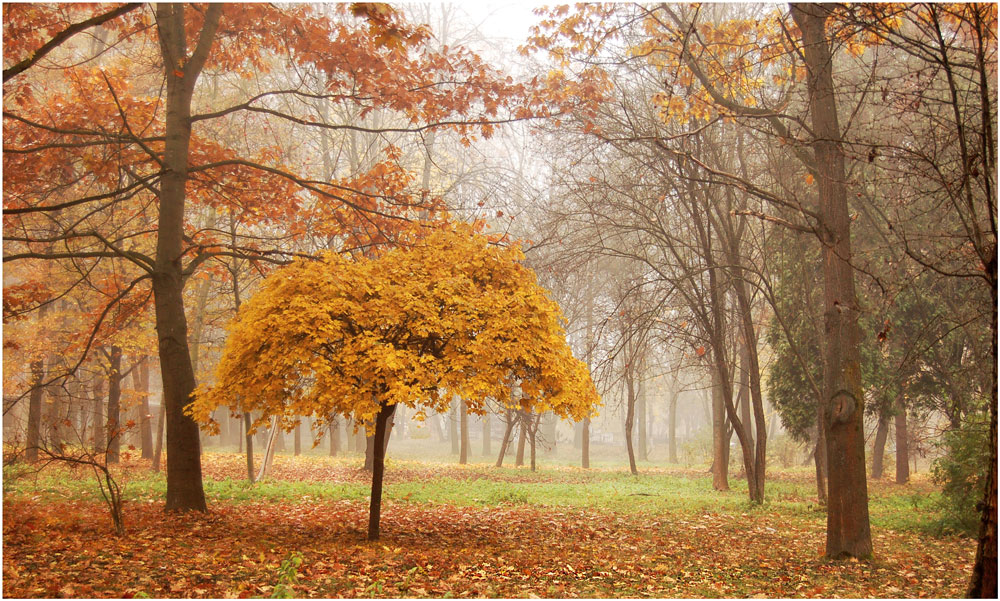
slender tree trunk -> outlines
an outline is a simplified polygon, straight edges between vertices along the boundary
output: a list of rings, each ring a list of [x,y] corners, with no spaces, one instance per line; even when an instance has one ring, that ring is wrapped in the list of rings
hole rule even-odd
[[[107,445],[104,403],[104,385],[103,381],[99,380],[94,384],[93,393],[92,417],[93,445],[94,453],[102,453],[106,451]]]
[[[268,434],[267,442],[264,448],[264,455],[262,460],[260,469],[256,475],[255,482],[260,482],[270,473],[276,448],[277,437],[280,431],[280,425],[277,417],[272,417],[271,424]]]
[[[728,462],[729,438],[727,434],[726,416],[722,394],[722,387],[717,369],[712,366],[712,390],[711,394],[712,402],[713,444],[713,489],[721,491],[729,491],[728,479]]]
[[[460,413],[460,452],[459,463],[463,465],[468,463],[469,445],[469,431],[467,405],[464,399],[461,399],[459,411]]]
[[[908,483],[910,474],[909,467],[908,437],[907,418],[905,399],[901,393],[897,400],[895,420],[895,437],[896,453],[895,462],[896,472],[895,481],[898,485]]]
[[[668,459],[670,463],[674,464],[678,463],[676,438],[677,424],[677,411],[678,391],[672,391],[669,401],[668,408]]]
[[[395,405],[382,405],[376,417],[375,434],[373,438],[373,446],[375,450],[374,463],[372,471],[372,483],[368,535],[368,540],[373,541],[379,539],[379,529],[383,482],[387,423],[395,410]]]
[[[873,447],[872,478],[878,480],[882,478],[884,467],[884,454],[888,431],[888,419],[883,408],[879,410],[877,427]]]
[[[515,424],[515,418],[511,409],[506,410],[505,430],[501,445],[499,454],[494,467],[502,467],[507,450],[511,440],[512,431]]]
[[[154,7],[166,82],[165,143],[163,157],[164,172],[160,180],[156,254],[152,277],[163,389],[163,400],[166,410],[167,477],[166,510],[207,510],[201,475],[199,429],[194,420],[183,412],[196,385],[187,339],[187,327],[183,301],[184,278],[182,261],[184,232],[185,188],[188,177],[189,150],[191,135],[191,101],[197,79],[207,59],[221,16],[221,5],[209,5],[205,12],[203,29],[197,36],[197,45],[190,57],[187,52],[184,6],[177,4],[159,4]]]
[[[537,414],[533,421],[530,433],[530,469],[532,472],[536,471],[536,445],[538,429],[539,427],[542,414]]]
[[[334,457],[337,455],[340,445],[340,430],[338,418],[334,417],[329,423],[328,429],[330,438],[329,445],[329,456]]]
[[[295,425],[293,437],[294,442],[293,443],[293,450],[294,456],[299,456],[301,453],[301,422]]]
[[[31,362],[30,367],[32,375],[32,385],[29,397],[29,406],[25,457],[27,462],[38,462],[38,453],[41,442],[42,402],[43,398],[44,360],[39,359]]]
[[[826,555],[831,558],[870,557],[873,551],[870,529],[863,424],[864,397],[861,379],[858,318],[860,313],[855,292],[850,233],[850,218],[847,197],[845,162],[838,119],[832,71],[833,62],[825,25],[829,7],[813,4],[791,4],[791,15],[801,31],[804,60],[809,74],[807,79],[820,219],[819,232],[822,246],[824,282],[824,399],[829,483],[828,494]]]
[[[625,425],[625,439],[630,471],[633,475],[638,475],[634,450],[633,445],[633,428],[635,417],[636,396],[635,391],[635,371],[629,366],[625,379],[627,396]]]
[[[524,453],[529,419],[527,414],[522,410],[518,410],[518,416],[519,430],[517,450],[515,463],[515,467],[520,467],[524,465]]]
[[[374,434],[370,436],[366,436],[365,441],[365,455],[364,470],[370,472],[374,469],[375,461],[375,439]]]
[[[152,459],[153,451],[152,417],[150,413],[149,394],[149,358],[143,354],[133,374],[134,384],[140,396],[140,421],[139,419],[141,455],[142,459]]]
[[[119,463],[121,440],[121,389],[122,349],[118,346],[112,346],[110,353],[110,370],[108,376],[107,432],[109,437],[107,457],[108,463]]]
[[[648,461],[649,448],[647,414],[648,415],[646,389],[646,384],[643,371],[640,371],[637,384],[636,409],[638,420],[638,459],[644,461]]]
[[[448,435],[451,445],[451,453],[457,455],[460,453],[460,448],[458,431],[457,406],[453,398],[453,402],[448,413]]]
[[[251,415],[248,411],[243,414],[243,420],[246,448],[246,460],[248,481],[252,483],[254,482],[254,467],[253,436],[250,431],[252,423]]]
[[[583,469],[589,469],[590,465],[590,431],[591,419],[589,415],[584,417],[581,435],[581,454],[582,458],[581,465]]]

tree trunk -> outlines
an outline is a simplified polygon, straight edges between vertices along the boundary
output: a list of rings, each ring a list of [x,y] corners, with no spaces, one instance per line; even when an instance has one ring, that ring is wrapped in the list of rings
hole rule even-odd
[[[447,438],[444,428],[442,424],[443,416],[439,413],[432,415],[431,420],[433,424],[436,435],[437,435],[438,441],[440,443],[446,442]]]
[[[522,410],[518,410],[517,418],[519,425],[519,430],[517,450],[515,463],[515,467],[520,467],[524,465],[524,453],[529,419],[526,413]]]
[[[873,447],[872,478],[878,480],[882,478],[884,467],[884,453],[888,432],[888,419],[883,408],[879,410],[877,427]]]
[[[374,434],[370,436],[366,436],[365,441],[365,455],[364,470],[370,472],[374,469],[375,461],[375,439]]]
[[[851,221],[847,199],[846,174],[832,73],[832,57],[825,24],[829,8],[814,4],[791,4],[791,14],[802,34],[802,48],[808,75],[807,79],[820,219],[818,230],[822,246],[824,285],[824,399],[829,483],[828,498],[826,555],[830,558],[871,557],[873,550],[870,529],[863,424],[864,399],[860,367],[860,332],[858,321],[860,312],[855,292],[850,233]]]
[[[501,445],[499,454],[494,467],[502,467],[506,452],[511,440],[512,431],[515,423],[515,418],[511,409],[506,410],[505,430]]]
[[[152,468],[153,472],[159,472],[161,463],[165,429],[166,411],[165,404],[161,398],[158,412],[158,416],[156,424],[156,440],[153,457]]]
[[[197,79],[209,53],[221,15],[221,5],[209,5],[205,12],[203,29],[197,37],[197,45],[192,55],[187,54],[184,6],[177,4],[159,4],[154,7],[166,82],[165,143],[163,157],[164,172],[160,181],[156,253],[152,276],[152,282],[163,387],[163,400],[166,410],[167,477],[166,510],[207,510],[201,475],[199,429],[194,420],[183,412],[196,386],[187,339],[187,327],[183,301],[183,253],[185,189],[187,180],[191,131],[191,101]]]
[[[466,465],[468,461],[469,445],[469,436],[468,415],[466,402],[463,398],[460,402],[460,451],[459,464]]]
[[[627,396],[626,401],[625,436],[626,447],[630,470],[633,475],[638,475],[633,444],[633,427],[635,416],[636,395],[635,390],[634,371],[631,367],[627,367],[627,371],[625,378]]]
[[[261,463],[261,467],[254,480],[256,483],[262,481],[270,472],[276,448],[277,437],[280,432],[280,425],[277,417],[272,417],[270,429],[266,445],[264,447],[264,455]]]
[[[717,370],[712,366],[712,390],[711,394],[712,402],[713,446],[713,465],[712,469],[713,479],[713,489],[721,491],[729,491],[728,476],[728,464],[729,438],[727,434],[726,420],[722,388]]]
[[[448,414],[448,435],[451,445],[451,453],[456,455],[460,453],[460,448],[458,430],[457,407],[454,398]]]
[[[118,346],[112,346],[110,354],[110,367],[108,379],[107,434],[109,438],[107,453],[107,463],[119,463],[121,442],[121,387],[122,349]]]
[[[30,392],[25,457],[27,462],[37,462],[39,448],[41,444],[41,433],[43,388],[42,383],[44,379],[44,360],[39,359],[31,362],[30,367],[32,375],[32,387]]]
[[[676,438],[677,422],[677,409],[678,393],[672,390],[668,407],[668,461],[674,464],[678,463]]]
[[[541,421],[542,414],[537,414],[533,422],[530,433],[530,469],[532,472],[536,471],[536,445],[538,429]]]
[[[638,460],[648,461],[648,454],[649,450],[648,437],[646,383],[644,382],[642,371],[638,375],[636,402],[636,411],[638,419],[638,452],[637,456]]]
[[[93,440],[93,448],[95,453],[104,453],[107,448],[107,444],[104,405],[104,390],[103,381],[98,379],[93,388],[92,422]]]
[[[828,495],[828,469],[827,450],[826,431],[825,427],[823,403],[818,401],[817,406],[817,440],[814,452],[814,459],[816,471],[817,494],[818,502],[823,505],[827,505]]]
[[[395,410],[395,405],[382,405],[376,417],[375,434],[373,438],[373,447],[375,451],[372,473],[372,483],[368,535],[368,541],[378,540],[384,470],[384,460],[385,456],[387,423]]]
[[[299,456],[301,453],[301,423],[297,423],[295,426],[293,436],[293,452],[294,456]]]
[[[243,419],[246,448],[246,458],[248,481],[252,483],[254,482],[254,469],[253,436],[250,431],[252,423],[252,419],[249,412],[245,412],[243,415]]]
[[[488,456],[492,453],[491,448],[491,437],[490,416],[488,412],[482,416],[482,453],[484,456]]]
[[[329,423],[328,427],[330,439],[329,444],[329,456],[334,457],[337,455],[340,445],[340,430],[338,418],[334,417]]]
[[[152,417],[150,413],[149,394],[149,358],[145,355],[140,358],[133,376],[134,383],[140,397],[140,421],[139,419],[141,455],[142,459],[152,459],[153,454]]]
[[[589,469],[590,465],[590,431],[591,419],[589,415],[584,417],[581,435],[581,454],[582,458],[581,463],[582,468]]]
[[[906,409],[905,400],[901,393],[897,400],[895,420],[895,436],[896,454],[895,461],[896,473],[895,480],[896,484],[904,484],[908,482],[910,474],[909,469],[908,434]]]

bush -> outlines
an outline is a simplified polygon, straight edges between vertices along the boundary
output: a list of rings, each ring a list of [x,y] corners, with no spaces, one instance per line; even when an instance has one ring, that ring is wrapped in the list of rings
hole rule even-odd
[[[932,464],[933,481],[942,486],[942,507],[945,516],[943,526],[973,535],[978,532],[980,516],[977,506],[982,500],[989,462],[988,450],[990,446],[988,416],[979,413],[968,416],[960,428],[946,433],[940,445],[945,453]]]

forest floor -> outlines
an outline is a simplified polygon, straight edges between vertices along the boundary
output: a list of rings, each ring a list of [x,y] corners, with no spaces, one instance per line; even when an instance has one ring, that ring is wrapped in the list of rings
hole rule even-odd
[[[211,511],[206,514],[164,514],[164,476],[150,473],[148,461],[128,460],[120,476],[126,483],[125,536],[116,536],[91,474],[52,466],[39,473],[5,468],[3,490],[3,597],[599,597],[824,597],[933,598],[962,596],[974,558],[975,540],[940,532],[936,489],[922,473],[904,487],[884,482],[870,482],[874,560],[832,562],[824,559],[825,513],[817,504],[809,471],[771,469],[763,507],[746,503],[745,482],[732,477],[733,491],[715,492],[704,469],[643,467],[638,478],[620,470],[544,466],[540,471],[388,460],[380,542],[366,542],[369,475],[358,468],[358,457],[277,456],[271,479],[250,488],[246,483],[243,456],[210,452],[204,456],[205,485]],[[301,556],[300,565],[282,562]]]

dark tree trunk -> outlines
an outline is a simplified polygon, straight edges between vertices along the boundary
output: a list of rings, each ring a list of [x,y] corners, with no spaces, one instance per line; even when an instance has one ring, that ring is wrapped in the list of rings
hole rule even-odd
[[[831,558],[870,557],[873,551],[870,529],[863,424],[863,393],[860,365],[860,331],[858,321],[860,312],[855,292],[850,233],[851,221],[847,199],[846,170],[832,76],[832,57],[825,25],[830,7],[814,4],[791,4],[791,14],[802,35],[802,49],[808,73],[807,79],[820,219],[818,230],[822,246],[824,282],[824,420],[827,426],[828,496],[826,556]]]
[[[468,413],[466,403],[463,398],[460,402],[460,406],[459,410],[460,414],[460,452],[459,463],[464,465],[468,463],[469,445],[469,436]]]
[[[816,471],[817,497],[820,504],[825,505],[828,499],[828,468],[827,451],[826,432],[824,418],[824,411],[822,402],[817,402],[817,441],[814,453],[814,459]]]
[[[516,418],[515,418],[512,410],[506,410],[505,430],[497,460],[495,464],[496,467],[502,467],[505,456],[509,445],[511,441],[511,437]]]
[[[395,405],[382,405],[376,418],[375,431],[373,438],[374,460],[372,472],[372,483],[368,535],[368,541],[374,541],[379,539],[379,526],[381,510],[381,503],[384,469],[385,450],[387,443],[387,423],[396,409]]]
[[[163,400],[166,410],[167,479],[166,510],[207,510],[201,475],[199,429],[194,420],[183,412],[196,385],[187,339],[187,327],[183,301],[184,278],[182,261],[184,229],[185,186],[187,181],[191,130],[191,101],[197,79],[209,53],[221,15],[221,5],[209,5],[205,11],[204,24],[193,53],[189,56],[187,51],[184,6],[176,4],[157,4],[155,13],[166,82],[165,144],[163,158],[164,173],[160,181],[156,254],[152,280],[163,389]]]
[[[107,432],[109,437],[107,455],[107,463],[118,463],[120,458],[121,434],[121,387],[122,349],[118,346],[112,346],[110,353],[110,370],[108,376]]]
[[[529,416],[522,410],[518,410],[517,418],[519,425],[519,430],[517,450],[515,462],[515,467],[520,467],[524,465],[524,455],[527,432],[529,424]]]
[[[908,483],[910,474],[909,469],[908,432],[905,399],[901,393],[897,401],[895,420],[895,439],[896,451],[895,464],[896,470],[895,481],[898,485]]]
[[[728,491],[729,437],[727,433],[727,427],[722,387],[717,369],[712,365],[712,390],[711,394],[712,402],[713,442],[713,489],[721,491]]]
[[[104,404],[104,390],[103,381],[98,379],[93,388],[93,397],[92,414],[93,448],[95,453],[103,453],[107,450]]]
[[[243,420],[245,437],[246,455],[246,461],[248,478],[249,482],[253,483],[255,478],[254,471],[254,454],[253,450],[254,446],[253,436],[250,431],[252,420],[250,412],[247,412],[243,414]]]
[[[625,378],[627,396],[625,425],[625,438],[627,454],[629,462],[630,472],[634,475],[638,475],[633,444],[633,427],[635,416],[635,410],[636,400],[634,374],[631,368],[626,368],[628,371]]]
[[[149,360],[148,356],[142,356],[134,372],[134,382],[140,397],[140,421],[139,419],[141,455],[142,459],[153,459],[153,436],[152,432],[153,420],[150,413],[149,394]]]
[[[884,454],[888,431],[888,419],[883,408],[879,410],[877,427],[873,447],[872,478],[878,480],[882,478],[884,469]]]
[[[38,453],[41,442],[41,433],[43,388],[42,384],[44,377],[44,360],[36,360],[31,362],[30,367],[32,375],[32,385],[29,397],[29,406],[25,457],[27,462],[38,462]]]

